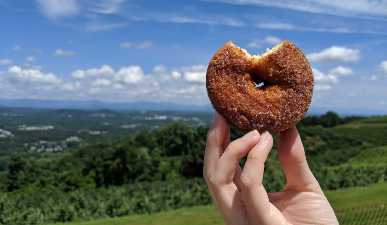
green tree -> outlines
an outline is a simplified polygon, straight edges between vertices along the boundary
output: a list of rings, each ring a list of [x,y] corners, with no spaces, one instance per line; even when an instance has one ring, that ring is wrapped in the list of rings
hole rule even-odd
[[[160,128],[159,128],[157,132],[157,142],[161,150],[163,155],[170,156],[182,155],[186,154],[190,151],[192,147],[195,142],[195,131],[193,127],[182,122],[176,122]]]
[[[7,174],[7,179],[8,185],[7,183],[8,188],[6,189],[11,192],[16,189],[20,189],[25,182],[25,172],[24,170],[26,166],[26,161],[18,154],[14,154],[11,156],[11,160],[8,165],[9,171],[8,176]]]

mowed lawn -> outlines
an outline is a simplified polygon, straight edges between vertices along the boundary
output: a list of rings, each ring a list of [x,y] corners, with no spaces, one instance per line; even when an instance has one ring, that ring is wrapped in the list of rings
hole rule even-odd
[[[212,225],[219,224],[224,224],[222,216],[215,205],[208,205],[206,206],[197,206],[189,208],[184,208],[172,211],[158,213],[150,215],[135,215],[116,218],[111,218],[82,222],[63,223],[67,225],[138,225],[203,225],[208,224]],[[357,187],[342,189],[335,191],[326,191],[325,194],[335,211],[348,208],[363,207],[383,203],[387,203],[387,182],[374,184],[364,187]]]

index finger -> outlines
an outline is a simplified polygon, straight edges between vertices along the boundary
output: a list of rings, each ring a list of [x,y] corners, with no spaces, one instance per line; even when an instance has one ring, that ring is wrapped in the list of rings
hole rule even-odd
[[[225,146],[229,140],[224,140],[228,137],[226,134],[229,128],[228,124],[226,120],[223,116],[216,112],[214,116],[212,124],[210,129],[207,135],[206,146],[204,160],[203,174],[205,179],[208,181],[218,162],[224,151]]]
[[[278,154],[286,177],[287,183],[284,189],[285,190],[290,188],[295,189],[295,188],[300,189],[311,188],[315,191],[322,192],[322,191],[317,181],[308,166],[303,145],[300,137],[296,128],[294,127],[279,133],[277,146],[278,150]]]

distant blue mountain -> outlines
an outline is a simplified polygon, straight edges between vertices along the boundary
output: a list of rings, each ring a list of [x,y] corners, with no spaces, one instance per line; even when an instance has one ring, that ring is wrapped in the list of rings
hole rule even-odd
[[[7,99],[0,99],[0,105],[8,107],[27,107],[34,108],[57,109],[69,109],[92,110],[109,109],[119,111],[139,111],[143,110],[148,111],[192,111],[213,112],[214,110],[210,104],[206,105],[189,105],[166,102],[157,103],[153,102],[116,103],[111,103],[99,101],[77,101],[67,100],[63,101],[59,100],[44,100],[22,99],[17,99],[13,100]],[[351,115],[364,116],[387,115],[387,107],[385,110],[381,109],[357,108],[326,108],[312,107],[308,110],[307,115],[319,115],[324,114],[329,111],[332,111],[336,113],[340,116],[346,116]]]
[[[34,108],[57,109],[70,109],[93,110],[106,109],[122,111],[136,111],[140,110],[153,111],[214,111],[211,105],[190,105],[180,104],[165,102],[158,103],[152,102],[145,102],[123,103],[111,103],[99,101],[83,101],[63,100],[65,101],[57,100],[44,100],[22,99],[17,99],[13,100],[7,99],[0,99],[0,105],[8,107],[27,107]]]

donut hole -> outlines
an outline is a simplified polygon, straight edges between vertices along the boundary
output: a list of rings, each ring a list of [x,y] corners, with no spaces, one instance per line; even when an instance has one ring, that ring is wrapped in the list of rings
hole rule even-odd
[[[250,75],[255,88],[258,89],[265,89],[265,86],[266,88],[269,84],[270,86],[269,82],[262,80],[257,76],[253,74]]]
[[[259,83],[254,82],[255,88],[264,86],[264,82],[263,81]]]

